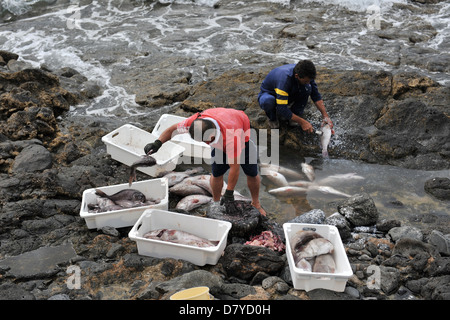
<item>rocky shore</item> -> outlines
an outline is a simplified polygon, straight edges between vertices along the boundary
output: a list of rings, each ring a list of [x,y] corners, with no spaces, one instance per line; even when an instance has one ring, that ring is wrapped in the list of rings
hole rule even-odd
[[[448,216],[437,217],[418,212],[418,216],[427,226],[426,230],[394,220],[379,220],[376,206],[367,194],[358,194],[336,205],[336,214],[328,217],[319,209],[306,213],[291,221],[335,225],[340,232],[353,272],[343,293],[319,289],[308,292],[294,289],[285,253],[279,253],[263,247],[243,245],[247,239],[231,237],[218,265],[199,267],[183,260],[161,259],[138,255],[135,243],[128,238],[129,228],[89,230],[79,213],[83,191],[88,188],[123,183],[128,180],[128,168],[110,158],[100,138],[111,130],[104,121],[64,117],[70,107],[88,101],[101,94],[102,89],[75,70],[67,68],[56,70],[44,65],[40,69],[20,68],[17,55],[0,51],[4,64],[0,71],[0,299],[72,299],[167,299],[175,292],[183,288],[202,285],[208,286],[216,299],[261,300],[290,299],[312,300],[321,299],[420,299],[433,300],[450,299],[450,225]],[[395,75],[385,72],[320,70],[318,82],[330,113],[334,118],[340,143],[330,148],[330,156],[429,170],[449,169],[450,135],[450,119],[448,114],[449,88],[440,86],[429,78],[413,73]],[[172,92],[166,87],[153,87],[152,96],[137,96],[137,102],[150,108],[176,102],[181,103],[176,113],[183,115],[214,106],[231,106],[246,111],[256,129],[266,128],[266,120],[255,99],[260,82],[270,67],[257,72],[237,69],[225,72],[210,81],[189,85],[189,75],[171,78],[177,84]],[[304,156],[314,156],[318,151],[318,144],[307,139],[298,131],[282,130],[280,140],[283,145],[300,150]],[[450,201],[448,179],[437,177],[424,186],[429,193],[442,201]],[[272,221],[263,219],[259,230],[272,229],[282,236],[281,227]],[[79,271],[79,286],[73,281]],[[318,117],[311,107],[311,117]],[[141,173],[140,180],[147,178]]]

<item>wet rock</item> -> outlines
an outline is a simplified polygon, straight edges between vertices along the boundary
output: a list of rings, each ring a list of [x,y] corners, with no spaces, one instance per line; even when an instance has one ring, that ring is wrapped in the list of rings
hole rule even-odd
[[[344,216],[343,216],[337,212],[330,216],[325,219],[325,224],[331,225],[335,226],[338,230],[342,241],[344,241],[350,238],[351,238],[351,228],[350,223],[346,220]]]
[[[373,199],[366,193],[362,194],[354,195],[348,199],[345,200],[338,205],[338,210],[340,214],[341,214],[355,226],[364,226],[371,225],[375,224],[378,218],[378,211],[375,205]]]
[[[259,272],[264,272],[270,275],[276,274],[284,267],[285,263],[281,256],[268,248],[244,245],[240,244],[231,244],[226,247],[224,254],[219,261],[223,266],[229,277],[236,277],[248,281],[252,278]]]
[[[73,248],[70,244],[53,247],[43,247],[36,250],[12,257],[10,257],[0,261],[0,266],[6,266],[10,268],[7,273],[6,277],[12,277],[18,279],[30,279],[44,277],[50,277],[59,272],[58,264],[65,263],[71,259],[76,257],[77,255]]]
[[[405,226],[403,227],[397,227],[390,229],[388,233],[391,237],[394,242],[396,242],[401,239],[405,238],[409,238],[421,241],[423,240],[423,236],[422,232],[418,229],[414,227],[409,226]]]
[[[174,278],[168,281],[160,283],[154,288],[163,295],[168,293],[172,294],[176,292],[181,290],[199,286],[205,286],[209,287],[211,294],[215,295],[219,293],[223,284],[223,280],[218,276],[204,270],[197,270],[190,272]]]
[[[300,223],[319,224],[323,224],[325,220],[325,214],[322,210],[318,209],[314,209],[310,211],[309,211],[298,216],[293,219],[289,220],[288,223]]]
[[[388,232],[391,229],[395,227],[399,227],[401,226],[401,222],[397,220],[389,219],[382,219],[382,220],[377,222],[376,226],[377,230],[384,232]]]
[[[440,200],[450,200],[450,179],[448,178],[433,178],[426,181],[424,187],[425,191],[430,194],[436,198]]]
[[[436,230],[433,230],[430,235],[429,242],[430,243],[434,245],[439,252],[446,255],[450,255],[450,235],[444,235],[443,233]]]
[[[223,284],[221,288],[221,294],[217,297],[220,299],[226,299],[230,297],[236,299],[240,299],[246,296],[256,294],[256,291],[254,287],[250,285],[244,284],[234,283],[230,283],[232,284]]]
[[[381,266],[380,268],[381,282],[380,280],[381,288],[384,293],[388,295],[393,293],[398,290],[399,284],[400,272],[396,268]]]
[[[19,59],[19,55],[14,53],[3,50],[0,50],[0,55],[5,63],[7,63],[11,60],[17,60]]]
[[[42,171],[51,167],[52,165],[52,157],[50,152],[46,148],[41,145],[30,145],[22,150],[20,154],[15,158],[14,164],[12,168],[13,172],[27,172]]]
[[[0,286],[0,300],[35,300],[35,296],[26,290],[24,289],[19,285],[11,283],[2,283]]]

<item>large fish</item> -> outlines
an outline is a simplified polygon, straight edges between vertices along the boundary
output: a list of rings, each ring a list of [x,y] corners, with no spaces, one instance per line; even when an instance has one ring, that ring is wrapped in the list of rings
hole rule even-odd
[[[212,199],[212,197],[203,195],[190,195],[185,197],[178,202],[176,206],[176,209],[184,210],[189,212],[190,211],[204,204],[209,203]]]
[[[261,174],[264,175],[265,174],[265,170],[269,170],[273,171],[278,172],[284,176],[291,179],[304,179],[304,174],[288,168],[277,165],[264,163],[260,163],[261,170]]]
[[[147,155],[145,155],[131,165],[129,180],[129,186],[131,186],[132,182],[137,180],[136,179],[136,168],[141,167],[148,167],[153,166],[157,163],[156,159],[151,156]]]
[[[343,184],[341,183],[351,181],[358,180],[364,180],[365,178],[356,174],[357,173],[347,173],[343,174],[337,174],[329,176],[318,181],[317,184],[322,185]]]
[[[306,271],[310,271],[314,269],[313,265],[315,265],[315,260],[318,256],[332,253],[334,251],[334,247],[332,243],[323,237],[319,234],[313,231],[308,231],[300,230],[291,237],[290,242],[291,250],[294,260],[295,265],[299,268]]]
[[[173,243],[182,244],[191,246],[202,247],[213,247],[217,245],[220,241],[212,241],[202,238],[190,233],[178,230],[170,229],[160,229],[154,230],[146,233],[142,237],[149,239],[165,241]]]
[[[194,174],[204,171],[203,167],[199,167],[197,168],[189,169],[183,172],[172,172],[166,173],[166,174],[162,176],[168,180],[168,186],[171,187],[176,184],[181,182],[182,181],[186,178]]]
[[[278,172],[268,169],[269,170],[264,170],[265,177],[266,177],[273,183],[277,186],[279,187],[283,187],[288,185],[287,179],[286,179],[284,175]]]
[[[305,195],[307,191],[307,188],[292,186],[284,186],[286,187],[281,187],[270,190],[268,192],[273,195],[278,196],[292,196]]]
[[[301,165],[302,171],[307,177],[310,181],[314,181],[315,177],[314,167],[306,163],[302,163]]]
[[[347,197],[351,197],[351,195],[341,192],[331,187],[327,186],[322,186],[314,185],[309,187],[310,190],[316,190],[326,194],[331,194],[339,196]]]
[[[206,195],[210,196],[211,194],[210,192],[199,186],[193,183],[195,180],[200,179],[195,176],[191,177],[189,177],[185,179],[179,183],[169,188],[170,192],[176,195],[185,197],[186,196],[195,194]]]
[[[322,157],[324,158],[328,158],[329,156],[328,151],[327,149],[330,142],[331,138],[332,131],[329,125],[330,124],[325,124],[322,128],[322,132],[320,140],[322,151]]]
[[[88,204],[88,212],[93,213],[99,213],[111,211],[118,210],[133,208],[143,206],[147,206],[156,204],[160,202],[160,200],[147,199],[145,195],[141,192],[137,190],[131,189],[125,189],[118,192],[112,195],[108,195],[102,191],[98,189],[96,189],[97,200],[96,204]]]
[[[325,255],[320,255],[315,258],[314,264],[312,270],[313,272],[330,273],[335,273],[336,267],[336,265],[332,255],[330,254],[323,254]]]
[[[107,195],[106,193],[99,189],[95,189],[95,192],[98,196],[106,198],[112,201],[116,204],[118,205],[122,205],[122,203],[134,202],[138,202],[142,203],[146,202],[146,196],[141,192],[137,190],[133,189],[125,189],[115,193],[111,195]]]

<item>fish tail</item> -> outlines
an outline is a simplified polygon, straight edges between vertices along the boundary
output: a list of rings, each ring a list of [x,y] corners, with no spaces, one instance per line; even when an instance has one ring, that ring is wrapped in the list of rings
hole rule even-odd
[[[131,186],[133,181],[136,181],[136,171],[135,167],[132,167],[131,170],[129,178],[129,186]]]
[[[109,198],[109,196],[102,191],[98,189],[95,189],[96,196],[97,195],[101,197]]]

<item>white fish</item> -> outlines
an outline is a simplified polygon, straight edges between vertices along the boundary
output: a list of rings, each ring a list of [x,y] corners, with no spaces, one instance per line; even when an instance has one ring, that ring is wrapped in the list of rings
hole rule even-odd
[[[317,184],[322,185],[328,185],[337,183],[341,183],[349,181],[358,180],[364,180],[365,178],[356,174],[357,173],[347,173],[345,174],[338,174],[329,176],[318,181]]]
[[[278,172],[288,178],[293,179],[304,179],[304,174],[288,168],[277,165],[264,163],[259,164],[262,169],[261,168],[261,173],[262,175],[266,174],[264,172],[266,169]]]
[[[323,158],[327,158],[329,157],[327,149],[331,139],[331,135],[332,133],[329,124],[325,124],[322,128],[322,133],[320,141],[322,150],[322,154]]]
[[[286,187],[281,187],[270,190],[268,192],[273,195],[286,196],[290,196],[305,195],[307,191],[307,188],[291,186],[284,186]]]
[[[201,179],[201,177],[193,176],[195,177],[189,177],[169,188],[169,191],[174,194],[181,196],[186,196],[196,194],[207,195],[211,195],[210,192],[199,186],[194,184],[193,181],[198,180],[196,179]]]
[[[302,180],[296,180],[298,181],[293,181],[288,183],[289,186],[306,187],[307,188],[314,184],[312,183],[314,182]]]
[[[278,172],[268,169],[269,170],[264,170],[265,176],[272,182],[279,187],[283,187],[288,185],[287,178],[286,180],[285,176]]]
[[[346,197],[351,197],[351,195],[341,192],[331,187],[327,186],[320,186],[314,185],[309,187],[310,190],[316,190],[327,194],[331,194]]]
[[[190,195],[185,197],[178,202],[175,209],[179,209],[183,210],[188,211],[188,212],[204,204],[209,203],[212,199],[212,197],[204,195]]]
[[[332,243],[328,240],[324,238],[320,237],[322,238],[317,238],[310,241],[304,246],[300,252],[296,252],[297,259],[296,260],[298,261],[302,259],[307,259],[315,257],[320,255],[332,253],[334,251],[334,247]]]
[[[157,230],[150,231],[143,235],[144,238],[149,239],[166,241],[168,242],[182,244],[199,247],[212,247],[217,245],[220,241],[211,241],[187,232],[178,230],[170,229],[159,229]]]
[[[336,265],[332,255],[330,254],[323,254],[325,255],[320,255],[316,257],[312,270],[313,272],[328,273],[335,273],[336,267]]]
[[[308,272],[312,272],[312,265],[314,261],[309,261],[303,258],[304,259],[300,259],[296,264],[296,267],[304,271]]]
[[[302,163],[301,165],[302,171],[307,177],[310,181],[314,181],[315,177],[315,175],[314,168],[310,165],[306,163]]]

